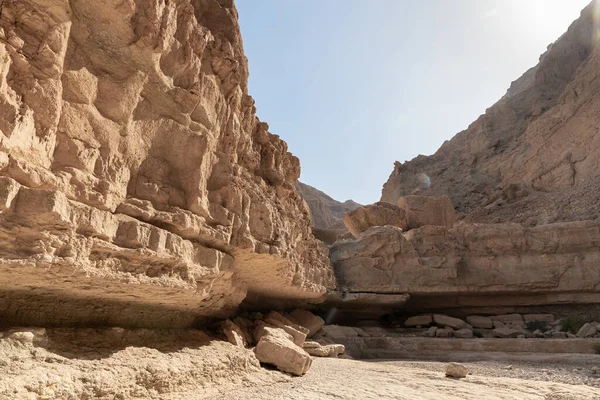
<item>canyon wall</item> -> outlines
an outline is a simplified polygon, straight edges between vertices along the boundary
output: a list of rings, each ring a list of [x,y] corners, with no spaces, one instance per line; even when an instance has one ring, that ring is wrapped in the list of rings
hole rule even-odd
[[[311,234],[309,211],[294,187],[300,173],[299,160],[288,152],[287,145],[256,117],[253,99],[247,93],[248,66],[243,50],[235,6],[231,0],[106,0],[2,0],[0,4],[0,201],[0,310],[4,323],[157,325],[190,326],[204,317],[229,315],[243,300],[259,305],[268,302],[319,302],[326,290],[335,286],[329,261]]]
[[[400,197],[411,194],[432,195],[448,194],[462,215],[477,212],[470,218],[470,222],[507,222],[516,221],[531,225],[563,221],[594,219],[599,217],[598,200],[600,161],[600,135],[598,131],[598,111],[600,107],[600,49],[597,45],[599,37],[597,29],[599,10],[593,1],[569,28],[540,58],[539,63],[511,85],[506,95],[467,128],[448,141],[432,156],[420,156],[404,163],[396,162],[394,170],[383,187],[381,200],[394,204]],[[503,213],[504,206],[521,200],[521,204]],[[521,190],[522,195],[514,195]]]

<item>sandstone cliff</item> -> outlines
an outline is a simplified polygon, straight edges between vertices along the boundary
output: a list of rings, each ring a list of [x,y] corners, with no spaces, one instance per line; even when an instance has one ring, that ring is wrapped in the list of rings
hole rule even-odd
[[[419,156],[405,163],[397,163],[382,192],[381,200],[395,204],[399,197],[410,194],[449,195],[459,211],[464,214],[477,211],[469,220],[485,222],[506,222],[517,221],[532,225],[561,221],[593,219],[598,217],[598,190],[600,183],[596,177],[600,171],[600,136],[598,132],[598,111],[600,104],[600,48],[597,44],[599,36],[594,18],[595,6],[593,2],[581,12],[581,16],[540,58],[539,63],[511,85],[506,95],[490,108],[464,131],[448,141],[432,156]],[[524,201],[504,212],[507,204]]]
[[[334,282],[329,263],[311,233],[308,208],[293,187],[300,174],[299,160],[287,151],[287,145],[255,116],[254,102],[247,92],[248,69],[237,21],[237,12],[231,0],[178,0],[166,2],[154,0],[4,0],[0,2],[0,284],[0,310],[6,321],[46,324],[81,323],[190,326],[201,316],[222,316],[230,313],[245,299],[260,303],[266,299],[316,301]],[[56,303],[69,298],[69,308],[57,311]]]

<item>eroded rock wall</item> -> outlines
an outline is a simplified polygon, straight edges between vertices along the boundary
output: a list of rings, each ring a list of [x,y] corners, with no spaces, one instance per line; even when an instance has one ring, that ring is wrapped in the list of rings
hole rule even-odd
[[[512,84],[506,95],[490,108],[466,129],[447,142],[432,156],[419,156],[408,162],[395,164],[395,168],[383,188],[381,200],[395,204],[399,197],[412,194],[439,195],[448,194],[459,212],[467,214],[478,209],[472,222],[511,222],[515,212],[499,213],[507,201],[493,204],[493,209],[478,210],[479,206],[485,206],[502,196],[509,202],[515,199],[505,193],[514,185],[526,187],[531,195],[528,210],[518,210],[520,221],[531,225],[563,221],[581,220],[599,218],[595,190],[572,190],[595,178],[600,171],[600,136],[598,132],[598,111],[600,107],[600,48],[597,44],[599,37],[597,29],[599,10],[596,2],[592,2],[569,28],[540,58],[540,62]],[[545,199],[557,192],[565,192],[559,201]]]
[[[254,103],[247,91],[248,68],[232,0],[112,0],[99,2],[83,0],[5,0],[0,3],[0,187],[2,194],[0,227],[0,314],[24,323],[39,317],[48,299],[87,299],[106,309],[100,322],[126,324],[127,313],[111,311],[131,307],[157,306],[182,310],[186,316],[170,323],[188,326],[196,317],[229,314],[245,297],[316,301],[334,282],[327,257],[322,253],[310,231],[309,212],[294,187],[300,173],[299,160],[288,152],[287,145],[256,117]],[[61,322],[95,320],[83,302],[80,311],[62,314]]]
[[[590,221],[551,224],[530,228],[517,224],[459,224],[450,229],[442,226],[426,226],[403,233],[399,228],[392,226],[374,227],[366,231],[356,240],[338,241],[330,250],[339,289],[342,293],[407,294],[415,309],[462,307],[484,307],[600,303],[600,270],[596,267],[600,261],[600,224]]]

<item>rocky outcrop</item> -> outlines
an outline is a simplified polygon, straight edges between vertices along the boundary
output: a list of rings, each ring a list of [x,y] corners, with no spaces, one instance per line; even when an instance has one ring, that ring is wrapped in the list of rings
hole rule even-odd
[[[299,160],[287,151],[287,145],[255,116],[254,102],[247,92],[248,69],[233,3],[225,0],[181,0],[164,3],[150,0],[113,1],[3,0],[0,18],[0,244],[0,311],[5,321],[57,325],[73,323],[168,326],[192,326],[205,316],[228,316],[244,299],[254,305],[303,301],[316,302],[334,283],[328,260],[311,234],[308,209],[294,188],[300,173]],[[66,300],[70,308],[55,307]]]
[[[392,226],[372,228],[362,234],[359,240],[339,241],[331,247],[331,255],[339,290],[345,293],[404,294],[411,296],[406,308],[425,309],[514,305],[600,303],[600,271],[595,267],[600,261],[600,224],[590,221],[553,224],[529,228],[516,224],[459,224],[450,229],[440,226],[426,226],[406,232]]]
[[[473,213],[469,222],[522,222],[529,225],[598,218],[598,174],[600,170],[600,144],[597,111],[600,105],[600,50],[594,19],[595,6],[593,1],[569,28],[540,58],[539,64],[513,83],[505,96],[466,129],[447,142],[432,156],[419,156],[405,163],[396,163],[393,171],[383,188],[381,200],[395,204],[400,197],[413,194],[430,195],[448,195],[461,214]]]
[[[416,196],[412,195],[403,197],[398,200],[398,207],[405,212],[407,222],[404,230],[417,228],[428,225],[443,226],[451,228],[456,221],[456,214],[453,204],[447,196],[434,197],[422,196]]]
[[[323,192],[311,186],[298,181],[296,184],[297,191],[307,203],[310,209],[312,225],[316,228],[323,229],[330,229],[334,230],[343,228],[342,220],[345,214],[361,206],[352,200],[348,200],[342,203],[332,198]]]
[[[408,224],[406,210],[394,205],[382,202],[360,207],[346,214],[343,219],[345,225],[355,238],[359,237],[361,233],[372,227],[388,225],[395,226],[403,230],[407,230]]]

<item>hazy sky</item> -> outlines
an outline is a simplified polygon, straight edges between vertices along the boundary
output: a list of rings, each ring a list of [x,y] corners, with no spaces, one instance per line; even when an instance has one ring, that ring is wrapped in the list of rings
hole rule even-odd
[[[511,82],[537,63],[540,54],[567,29],[590,0],[237,0],[241,28],[250,70],[249,92],[255,98],[258,117],[269,124],[271,132],[280,135],[289,145],[289,150],[301,159],[302,171],[301,180],[342,201],[351,198],[363,204],[379,201],[382,186],[392,171],[394,161],[410,160],[419,154],[433,154],[443,142],[465,128],[505,93]]]

